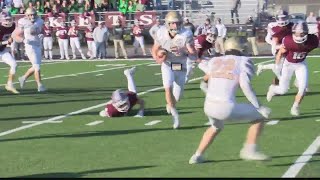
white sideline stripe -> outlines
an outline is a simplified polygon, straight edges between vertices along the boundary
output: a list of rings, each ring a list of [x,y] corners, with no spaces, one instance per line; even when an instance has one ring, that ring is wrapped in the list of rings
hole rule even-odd
[[[94,121],[85,125],[90,126],[92,126],[97,125],[104,122],[105,121]]]
[[[267,121],[266,125],[275,125],[279,123],[279,120],[272,120],[268,122]]]
[[[318,136],[313,142],[301,156],[296,160],[294,164],[290,166],[288,170],[282,175],[282,178],[292,178],[297,176],[300,171],[303,167],[303,166],[307,164],[307,163],[317,151],[319,149],[320,145],[320,136]]]
[[[161,120],[155,120],[151,121],[145,124],[147,126],[151,126],[157,124],[161,122]]]
[[[127,64],[102,64],[100,65],[96,65],[96,67],[100,67],[111,66],[124,66]]]
[[[22,121],[22,124],[27,124],[36,123],[40,121]],[[50,123],[61,123],[64,121],[50,121],[52,122],[47,122]]]
[[[156,73],[153,75],[157,75],[155,76],[160,75],[163,73]]]
[[[98,75],[94,75],[97,76],[103,76],[105,74],[96,74]]]
[[[66,63],[67,61],[63,62],[51,62],[40,64],[43,65],[48,65],[55,64]],[[20,62],[24,62],[29,64],[27,65],[21,66],[17,66],[17,68],[26,67],[31,67],[31,65],[29,61],[17,61]],[[9,67],[3,67],[1,68],[0,69],[9,69]]]
[[[143,63],[134,65],[130,65],[126,66],[116,67],[105,69],[98,70],[92,71],[83,72],[74,74],[62,75],[58,75],[50,77],[44,78],[41,79],[43,80],[54,79],[63,77],[67,77],[80,75],[94,73],[100,72],[113,70],[117,69],[121,69],[127,67],[139,66],[143,65],[150,64],[150,62],[146,63]],[[27,80],[29,81],[25,81],[28,82],[33,82],[36,80]],[[20,82],[15,82],[12,84],[17,84]],[[0,86],[3,86],[7,84],[5,84],[0,84]]]
[[[9,130],[5,131],[0,133],[0,137],[3,136],[26,129],[43,124],[49,122],[59,120],[67,117],[73,115],[79,114],[87,111],[105,106],[108,102],[104,103],[93,106],[75,111],[64,115],[62,115],[47,119],[47,120],[40,121],[36,123],[23,126]],[[142,95],[147,93],[150,92],[156,91],[164,88],[162,87],[158,87],[142,92],[138,93],[138,95]],[[188,82],[192,82],[203,78],[201,77],[197,77],[199,78],[192,79]],[[256,63],[255,65],[259,64],[260,63]],[[141,63],[140,65],[142,65]],[[135,66],[137,66],[136,64]]]

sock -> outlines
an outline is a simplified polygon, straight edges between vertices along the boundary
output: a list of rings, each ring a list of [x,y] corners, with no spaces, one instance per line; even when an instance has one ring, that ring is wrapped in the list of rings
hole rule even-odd
[[[21,77],[23,80],[24,82],[27,78],[26,75],[24,75]]]
[[[298,102],[294,102],[294,103],[292,107],[299,107],[299,103]]]
[[[7,81],[7,85],[11,87],[12,85],[13,87],[13,85],[12,81],[8,80],[10,81]]]
[[[42,86],[42,83],[38,83],[38,87]]]
[[[45,58],[47,59],[48,57],[48,51],[45,50],[44,53]]]
[[[197,156],[201,156],[202,154],[200,152],[196,151],[195,155]]]
[[[49,56],[51,60],[52,58],[52,51],[49,51]]]
[[[139,110],[137,114],[138,115],[144,116],[144,110]]]
[[[179,115],[175,107],[171,107],[171,113],[174,118],[178,118],[179,116]]]
[[[257,145],[255,144],[244,144],[244,149],[246,149],[248,151],[252,152],[256,151]]]

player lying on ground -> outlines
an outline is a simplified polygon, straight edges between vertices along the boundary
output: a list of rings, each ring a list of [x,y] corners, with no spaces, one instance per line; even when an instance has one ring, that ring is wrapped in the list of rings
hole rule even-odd
[[[251,125],[248,130],[246,141],[240,153],[240,158],[247,160],[265,160],[269,157],[258,151],[257,146],[258,137],[261,133],[264,123],[264,119],[268,118],[271,111],[270,109],[261,105],[258,100],[251,86],[251,78],[255,75],[253,62],[249,58],[242,55],[243,48],[241,45],[239,40],[235,38],[230,38],[225,41],[225,56],[215,57],[209,61],[204,71],[209,77],[208,86],[204,107],[204,111],[211,123],[211,127],[208,128],[204,134],[196,152],[189,160],[189,164],[203,163],[205,161],[203,155],[206,150],[219,133],[224,127],[224,121],[229,120],[246,120],[251,122]],[[236,93],[239,85],[250,103],[236,103]]]
[[[128,85],[128,91],[127,91],[120,89],[115,90],[112,94],[111,99],[105,107],[99,114],[103,117],[121,117],[126,115],[130,112],[134,105],[138,104],[140,105],[140,109],[135,117],[143,117],[144,115],[144,100],[138,97],[134,80],[133,76],[135,72],[135,67],[132,68],[124,70],[124,73],[127,79]]]

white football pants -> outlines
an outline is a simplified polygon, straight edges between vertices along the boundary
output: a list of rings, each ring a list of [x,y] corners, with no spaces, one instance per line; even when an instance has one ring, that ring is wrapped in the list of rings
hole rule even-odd
[[[45,58],[48,59],[48,58],[52,59],[53,55],[52,57],[52,53],[53,41],[52,37],[44,37],[43,41],[44,53]]]
[[[69,59],[68,50],[68,39],[59,39],[58,42],[60,50],[61,59],[65,59],[63,58]]]

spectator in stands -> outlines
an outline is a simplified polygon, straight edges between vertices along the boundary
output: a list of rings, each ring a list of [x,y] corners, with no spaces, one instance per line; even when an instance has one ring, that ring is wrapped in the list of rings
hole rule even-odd
[[[306,21],[309,25],[310,22],[312,24],[317,23],[317,20],[315,16],[314,17],[314,12],[310,12],[308,18],[307,16]]]
[[[101,21],[98,26],[98,27],[95,28],[93,32],[93,36],[96,46],[97,53],[96,54],[98,59],[102,59],[106,57],[106,42],[108,39],[109,34],[108,30],[105,26],[105,22]]]
[[[83,3],[79,3],[78,1],[77,5],[78,3],[78,12],[80,13],[84,13],[85,11],[85,4]]]
[[[128,1],[128,5],[127,14],[128,12],[127,16],[127,20],[128,19],[131,21],[129,22],[133,22],[134,18],[134,16],[136,9],[136,4],[131,0]]]
[[[113,32],[113,40],[114,44],[115,56],[116,59],[119,58],[119,51],[118,44],[119,44],[122,51],[122,53],[125,59],[128,59],[127,53],[125,48],[124,45],[124,39],[123,34],[124,36],[124,31],[121,25],[121,23],[120,19],[118,19],[115,24],[112,30]]]
[[[112,4],[108,2],[110,1],[106,0],[103,0],[100,5],[101,11],[103,12],[112,10],[113,8]]]
[[[225,26],[221,21],[221,18],[217,18],[216,21],[216,25],[215,25],[218,32],[218,36],[215,42],[215,49],[217,54],[219,55],[223,55],[225,52],[224,45],[225,37],[226,39],[227,30]]]
[[[154,10],[161,10],[161,9],[162,3],[161,5],[161,0],[153,0]]]
[[[66,14],[70,13],[69,12],[69,6],[67,2],[67,0],[63,0],[61,7],[60,12],[62,12]]]
[[[89,0],[85,0],[84,11],[87,12],[88,12],[93,10],[93,6],[92,8],[91,4]]]
[[[128,5],[127,1],[125,0],[120,0],[119,5],[119,12],[120,12],[124,15],[127,13]]]
[[[149,2],[146,0],[138,0],[137,2],[136,9],[137,11],[144,12],[146,9],[146,4]]]
[[[170,10],[174,10],[175,9],[175,5],[173,4],[175,4],[174,1],[175,0],[168,0],[168,9]]]
[[[24,4],[22,0],[13,0],[12,2],[12,6],[10,7],[13,7],[17,9],[18,11],[18,13],[20,13],[20,9],[24,9]]]
[[[79,11],[78,3],[74,0],[71,0],[70,3],[69,8],[69,12],[72,13],[78,13]]]
[[[49,1],[46,1],[43,9],[44,9],[44,14],[48,14],[46,13],[52,12],[52,7]]]
[[[31,8],[31,10],[34,6],[33,2],[31,1],[29,1],[27,7],[24,9]]]
[[[158,30],[158,28],[159,30],[161,26],[160,21],[160,20],[158,17],[156,20],[156,23],[150,28],[149,33],[151,37],[155,40],[156,34],[156,33]]]
[[[204,25],[202,25],[198,26],[198,27],[195,32],[194,35],[197,36],[202,34],[206,34],[207,30],[212,28],[211,22],[209,18],[208,17],[205,21]]]
[[[256,33],[257,25],[255,21],[254,21],[252,16],[248,16],[250,17],[248,18],[246,23],[247,27],[247,39],[249,43],[250,43],[252,48],[253,54],[255,56],[259,55],[259,54],[256,41]]]
[[[232,4],[231,8],[232,6],[231,12],[231,16],[232,24],[234,24],[234,13],[237,19],[237,24],[239,24],[239,16],[238,11],[241,6],[241,0],[232,0]]]
[[[38,15],[42,15],[44,12],[43,6],[42,6],[40,1],[36,1],[35,9],[36,9]]]
[[[195,32],[195,26],[190,22],[188,17],[186,17],[185,16],[184,21],[183,27],[190,30],[192,33],[193,35]]]

